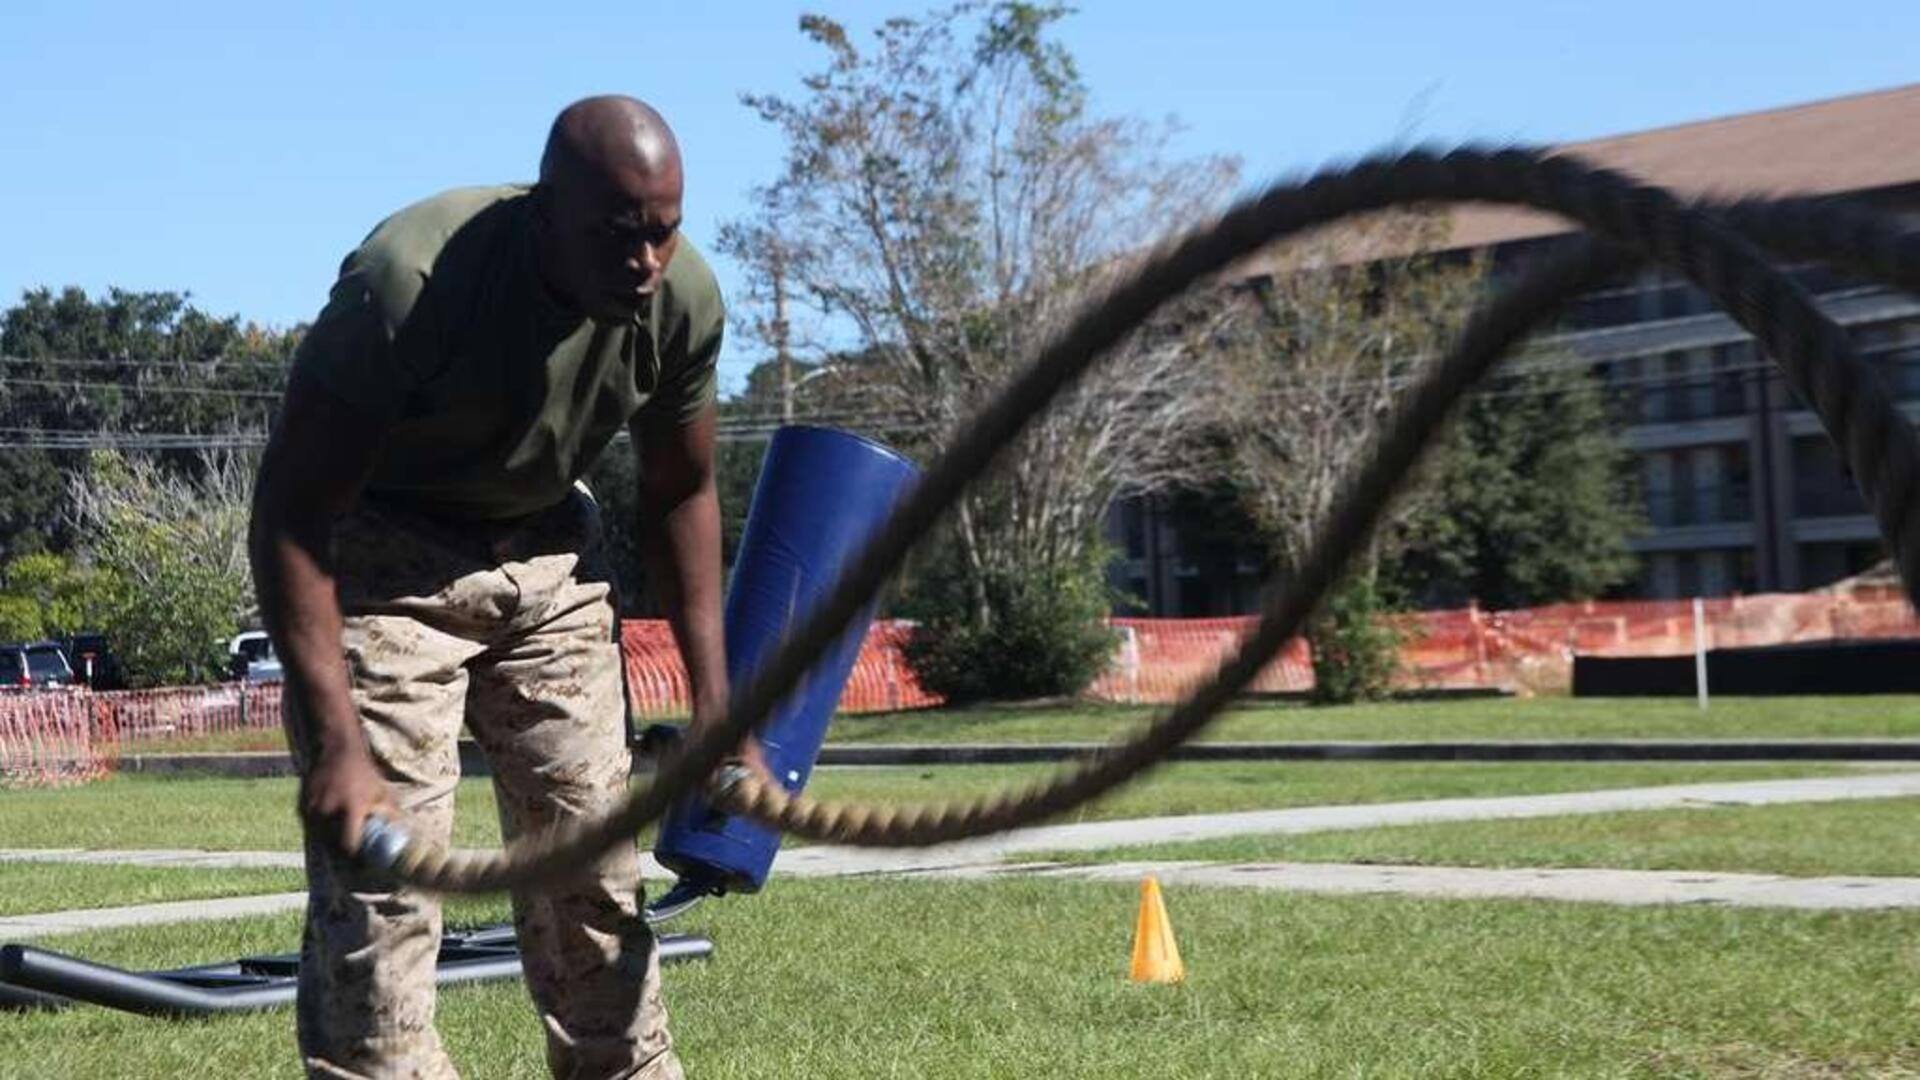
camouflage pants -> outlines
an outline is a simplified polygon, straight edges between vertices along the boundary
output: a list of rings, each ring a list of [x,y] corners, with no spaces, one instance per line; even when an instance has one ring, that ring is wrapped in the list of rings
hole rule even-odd
[[[597,511],[583,493],[529,520],[509,525],[444,525],[364,504],[336,525],[334,540],[348,670],[367,740],[412,834],[444,844],[450,840],[462,720],[490,762],[503,830],[508,838],[569,818],[599,814],[624,793],[630,765],[610,581],[600,555]],[[443,927],[439,899],[372,876],[310,838],[306,856],[310,887],[297,1010],[299,1044],[310,1076],[437,1079],[456,1076],[434,1028],[436,952]],[[512,897],[527,986],[546,1029],[548,1066],[563,1078],[680,1078],[659,993],[658,957],[651,932],[637,913],[638,863],[634,848],[623,847],[561,882]],[[300,760],[311,758],[306,724],[290,713],[289,728]]]

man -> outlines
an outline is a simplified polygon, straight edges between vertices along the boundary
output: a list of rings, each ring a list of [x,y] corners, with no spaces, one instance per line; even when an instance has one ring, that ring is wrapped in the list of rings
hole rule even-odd
[[[726,710],[718,504],[714,484],[715,368],[724,309],[709,268],[679,233],[683,182],[677,142],[657,112],[629,97],[593,97],[568,106],[552,125],[536,185],[451,190],[385,219],[345,261],[328,303],[299,349],[281,414],[260,468],[250,546],[264,617],[286,666],[288,731],[301,772],[310,890],[298,1002],[299,1047],[312,1077],[454,1077],[433,1025],[435,953],[441,932],[439,900],[382,880],[351,859],[367,816],[380,812],[426,841],[449,841],[462,720],[490,760],[507,837],[607,811],[625,791],[629,767],[613,598],[593,501],[575,483],[624,423],[641,457],[641,521],[652,577],[686,661],[696,726]],[[655,942],[637,911],[638,855],[627,846],[559,883],[512,898],[528,987],[545,1025],[550,1069],[559,1077],[680,1077],[659,995]]]

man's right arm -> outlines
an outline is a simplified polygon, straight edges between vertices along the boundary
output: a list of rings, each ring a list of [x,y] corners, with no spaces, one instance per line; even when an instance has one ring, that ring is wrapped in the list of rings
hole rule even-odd
[[[345,853],[357,850],[361,829],[369,813],[394,811],[389,790],[370,753],[351,696],[342,643],[342,615],[336,593],[331,538],[333,521],[354,505],[375,463],[388,427],[296,369],[277,424],[262,459],[255,490],[249,537],[249,552],[263,619],[283,662],[288,687],[310,732],[288,734],[303,741],[309,755],[301,787],[301,812],[310,827]]]

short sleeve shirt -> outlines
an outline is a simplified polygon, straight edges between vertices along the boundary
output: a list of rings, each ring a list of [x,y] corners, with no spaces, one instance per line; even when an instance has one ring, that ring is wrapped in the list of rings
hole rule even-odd
[[[506,519],[533,513],[559,502],[623,425],[685,424],[713,403],[725,312],[713,274],[697,250],[683,238],[650,303],[633,321],[598,323],[555,304],[536,274],[530,187],[502,186],[453,190],[402,210],[381,223],[344,262],[325,309],[298,347],[294,369],[352,405],[391,423],[390,435],[367,484],[368,493],[429,513],[467,519]]]

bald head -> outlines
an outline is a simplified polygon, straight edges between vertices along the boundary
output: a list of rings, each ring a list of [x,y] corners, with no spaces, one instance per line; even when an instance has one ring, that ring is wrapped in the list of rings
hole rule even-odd
[[[542,268],[550,289],[577,309],[602,321],[633,318],[658,286],[678,242],[683,185],[680,151],[671,129],[655,109],[631,97],[607,95],[583,99],[565,108],[553,122],[542,157],[538,193]]]
[[[541,182],[560,182],[569,171],[584,170],[608,177],[631,173],[680,175],[681,167],[679,149],[671,129],[657,111],[637,99],[613,94],[586,98],[569,105],[557,117],[550,130],[541,163]]]

